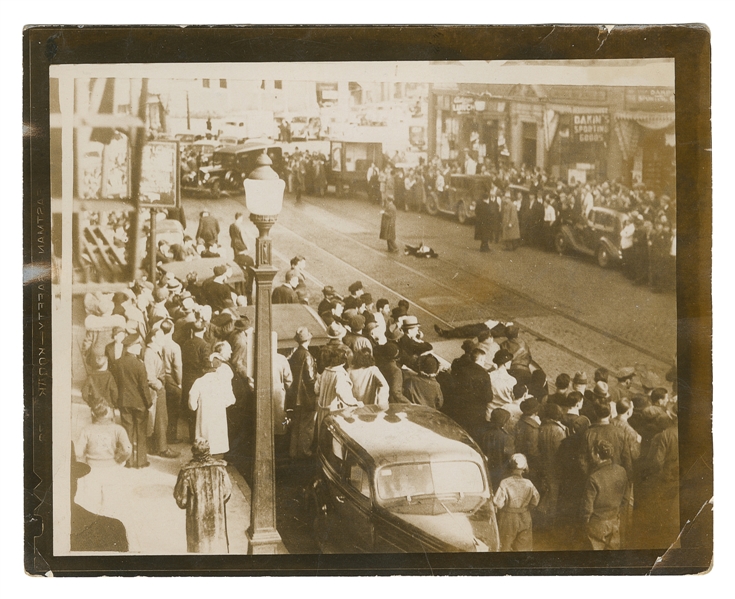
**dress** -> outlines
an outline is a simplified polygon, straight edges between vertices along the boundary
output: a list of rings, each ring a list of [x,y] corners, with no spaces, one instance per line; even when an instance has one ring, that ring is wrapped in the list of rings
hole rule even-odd
[[[229,446],[226,408],[235,403],[235,398],[232,388],[233,373],[228,364],[222,364],[215,370],[207,373],[195,381],[190,390],[188,402],[190,409],[196,411],[195,436],[206,438],[209,442],[212,455],[223,454],[229,451]]]
[[[76,500],[79,505],[96,514],[115,518],[119,518],[122,513],[120,498],[125,488],[124,484],[125,472],[121,465],[131,456],[132,447],[125,429],[111,420],[90,423],[82,429],[75,447],[77,461],[85,461],[90,467],[90,473],[79,479]]]
[[[507,242],[514,242],[520,239],[520,231],[517,211],[513,201],[504,198],[501,210],[502,234],[502,241]]]
[[[231,495],[232,487],[230,478],[226,470],[226,462],[208,457],[203,460],[192,460],[180,470],[173,494],[178,506],[186,511],[186,523],[187,551],[195,553],[224,554],[229,552],[226,515],[226,503]]]

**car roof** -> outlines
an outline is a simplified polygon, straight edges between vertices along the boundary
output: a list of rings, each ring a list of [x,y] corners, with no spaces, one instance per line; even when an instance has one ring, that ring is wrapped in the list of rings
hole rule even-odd
[[[469,435],[457,424],[447,416],[429,407],[414,405],[392,405],[387,409],[374,405],[330,414],[327,418],[327,424],[339,430],[338,435],[352,442],[371,458],[376,467],[388,464],[445,460],[466,460],[481,463],[482,457]]]

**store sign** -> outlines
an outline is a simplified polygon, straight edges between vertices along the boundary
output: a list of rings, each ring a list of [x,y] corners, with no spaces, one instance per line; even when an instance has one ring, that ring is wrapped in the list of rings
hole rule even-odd
[[[652,88],[650,89],[628,90],[626,94],[626,106],[628,110],[662,110],[673,111],[675,104],[675,97],[673,89],[665,88]]]
[[[605,114],[574,114],[572,131],[573,141],[583,143],[599,143],[606,142],[608,138],[610,126],[609,125],[609,115]]]
[[[461,114],[468,114],[475,111],[475,99],[470,97],[460,96],[454,96],[452,103],[452,109],[454,113]]]

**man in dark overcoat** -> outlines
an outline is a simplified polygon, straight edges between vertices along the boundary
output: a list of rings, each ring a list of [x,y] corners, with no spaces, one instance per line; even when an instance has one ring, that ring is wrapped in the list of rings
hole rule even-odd
[[[381,211],[382,216],[381,220],[380,239],[388,241],[387,242],[388,251],[392,253],[398,252],[398,247],[396,243],[396,224],[397,212],[395,204],[391,198],[386,198],[385,207],[383,211]]]
[[[125,338],[123,342],[125,350],[121,358],[117,360],[115,372],[118,389],[121,418],[121,422],[127,433],[132,446],[132,453],[126,463],[126,467],[133,468],[143,468],[149,466],[149,462],[147,458],[147,423],[149,415],[148,411],[152,405],[152,398],[149,392],[148,378],[145,365],[140,357],[143,345],[140,336],[135,333]]]
[[[491,204],[489,194],[487,190],[483,190],[482,198],[477,204],[475,210],[475,239],[481,241],[480,252],[490,252],[489,242],[493,235],[493,208]]]
[[[202,239],[206,245],[214,244],[218,244],[218,238],[220,231],[220,225],[216,218],[210,215],[208,211],[202,211],[200,214],[200,219],[196,235],[196,239]]]
[[[313,452],[317,410],[317,400],[314,388],[317,374],[317,368],[316,361],[308,349],[312,336],[307,327],[299,327],[296,332],[294,338],[299,345],[289,359],[289,363],[293,374],[293,383],[288,391],[286,399],[286,410],[293,410],[290,446],[290,458],[296,458],[310,457]]]

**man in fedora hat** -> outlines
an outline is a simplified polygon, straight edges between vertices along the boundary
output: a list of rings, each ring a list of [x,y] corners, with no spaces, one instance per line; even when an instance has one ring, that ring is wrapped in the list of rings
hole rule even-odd
[[[200,213],[200,219],[196,235],[194,236],[198,239],[202,239],[207,244],[218,243],[218,238],[220,231],[220,225],[216,218],[210,215],[208,211],[205,210]]]
[[[365,326],[365,318],[361,314],[355,313],[348,320],[346,325],[350,328],[342,341],[351,349],[354,354],[363,349],[368,349],[372,354],[372,345],[368,339],[363,334],[363,330]]]
[[[353,352],[343,341],[348,331],[338,322],[334,322],[327,327],[327,336],[329,340],[324,347],[330,350],[337,349],[342,352],[343,352],[346,357],[347,369],[351,366],[353,358]],[[326,365],[322,362],[322,352],[320,352],[320,356],[317,362],[318,370],[321,374]]]
[[[116,380],[118,388],[121,422],[127,433],[132,446],[132,453],[125,466],[131,468],[143,468],[149,466],[147,455],[147,423],[149,416],[148,411],[153,403],[150,395],[146,368],[141,358],[144,343],[138,334],[130,334],[123,340],[124,352],[116,364]]]
[[[331,309],[333,300],[341,300],[341,298],[336,292],[333,286],[327,285],[322,289],[323,297],[321,301],[318,306],[317,311],[320,316],[324,313],[329,312]]]
[[[401,328],[404,334],[398,341],[398,345],[401,352],[400,360],[402,364],[410,368],[415,372],[419,372],[418,363],[419,356],[434,349],[430,343],[423,341],[423,336],[417,317],[410,315],[404,317]]]
[[[316,361],[309,350],[309,345],[313,336],[307,327],[302,326],[297,329],[293,339],[299,344],[289,360],[293,378],[293,383],[288,392],[286,400],[286,410],[292,412],[292,426],[289,452],[290,458],[306,458],[312,456],[314,448],[315,428],[317,410],[316,395],[314,387],[316,381],[317,371]]]

